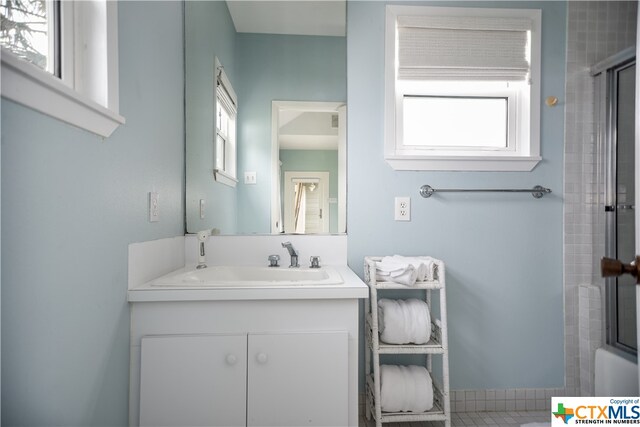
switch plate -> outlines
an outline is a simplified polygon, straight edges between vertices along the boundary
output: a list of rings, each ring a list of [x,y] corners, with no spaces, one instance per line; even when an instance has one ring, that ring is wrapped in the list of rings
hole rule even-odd
[[[411,221],[411,202],[410,197],[396,197],[394,205],[395,209],[395,221]]]
[[[255,171],[251,171],[249,172],[245,172],[244,175],[244,184],[247,184],[252,185],[257,183],[257,178],[256,173]]]
[[[200,199],[199,202],[199,211],[200,219],[204,219],[205,217],[205,201],[204,199]]]
[[[149,222],[159,222],[159,193],[154,191],[149,192]]]

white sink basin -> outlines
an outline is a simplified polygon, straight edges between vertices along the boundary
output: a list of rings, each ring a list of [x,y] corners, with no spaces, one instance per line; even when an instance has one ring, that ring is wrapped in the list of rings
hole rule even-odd
[[[274,268],[258,266],[210,266],[203,269],[181,269],[155,280],[149,284],[153,287],[200,288],[215,287],[276,287],[285,286],[290,287],[303,286],[334,285],[343,283],[343,279],[337,271],[331,267],[323,267],[318,269],[302,268],[292,268],[280,267]]]

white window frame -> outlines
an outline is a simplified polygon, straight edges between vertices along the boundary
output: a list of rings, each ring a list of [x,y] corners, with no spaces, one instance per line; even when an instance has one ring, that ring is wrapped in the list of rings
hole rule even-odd
[[[103,137],[109,137],[118,126],[125,123],[125,118],[119,115],[117,2],[108,0],[90,1],[76,1],[69,0],[61,2],[61,65],[62,79],[18,57],[6,49],[2,48],[0,57],[2,74],[0,93],[2,97],[23,105],[67,123]]]
[[[522,144],[518,146],[516,137],[522,130],[523,126],[518,119],[521,117],[520,110],[526,107],[526,102],[520,102],[523,95],[518,89],[505,86],[501,87],[497,84],[488,83],[485,87],[475,82],[466,84],[457,82],[448,88],[442,83],[420,82],[412,82],[404,87],[404,82],[398,82],[396,94],[397,116],[399,121],[403,116],[403,97],[409,96],[460,97],[466,97],[507,98],[508,132],[505,148],[496,148],[484,147],[472,148],[433,146],[412,146],[404,144],[403,131],[402,126],[396,126],[397,139],[396,152],[400,154],[412,156],[456,156],[470,152],[478,152],[482,155],[493,155],[500,156],[519,155],[523,149]]]
[[[214,162],[214,179],[218,182],[235,188],[237,183],[237,110],[237,96],[223,67],[217,57],[215,59],[215,86],[216,90],[214,106],[214,151],[215,155]],[[235,128],[231,135],[223,135],[218,131],[219,103],[218,89],[224,91],[226,96],[233,105],[229,109],[228,113],[233,119]],[[222,154],[217,148],[217,140],[218,136],[223,136],[225,148]],[[219,169],[215,167],[220,159],[220,155],[224,164],[224,169]],[[228,147],[232,149],[232,152],[227,152]],[[233,140],[229,142],[227,139],[231,137]]]
[[[458,170],[481,171],[530,171],[540,162],[540,104],[541,10],[524,9],[463,8],[451,7],[405,6],[387,5],[386,10],[385,58],[385,159],[395,170]],[[433,14],[452,16],[525,17],[532,20],[530,83],[527,90],[521,88],[527,83],[479,83],[456,81],[432,81],[403,81],[397,79],[397,36],[396,25],[398,16],[420,15]],[[508,97],[508,108],[510,116],[509,125],[509,141],[508,148],[497,150],[405,146],[402,142],[402,105],[404,95],[463,96]]]

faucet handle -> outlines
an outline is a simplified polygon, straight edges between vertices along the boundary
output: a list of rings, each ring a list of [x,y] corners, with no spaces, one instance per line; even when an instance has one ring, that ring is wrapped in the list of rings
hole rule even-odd
[[[310,268],[320,268],[320,257],[318,256],[312,256],[310,257],[310,261],[311,263]]]
[[[278,261],[280,260],[280,256],[278,255],[269,255],[268,258],[270,265],[269,263],[269,267],[279,267]]]

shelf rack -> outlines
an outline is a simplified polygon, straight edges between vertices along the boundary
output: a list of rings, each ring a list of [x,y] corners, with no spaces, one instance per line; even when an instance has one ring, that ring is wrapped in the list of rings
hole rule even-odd
[[[441,421],[445,427],[451,426],[447,329],[446,312],[445,269],[444,262],[435,259],[434,281],[416,282],[415,286],[407,286],[392,282],[378,282],[376,278],[376,263],[381,261],[382,257],[365,257],[364,264],[365,281],[370,288],[370,296],[365,315],[365,338],[366,342],[365,357],[365,413],[367,420],[374,419],[377,427],[381,427],[383,423],[425,421]],[[426,367],[432,378],[434,389],[434,404],[431,410],[424,412],[381,412],[380,354],[424,354]],[[379,340],[379,331],[377,303],[379,290],[391,290],[424,290],[426,302],[432,317],[431,322],[432,333],[429,342],[419,345],[401,345],[387,344]],[[441,381],[434,377],[432,369],[433,356],[442,357],[442,376]],[[439,291],[440,319],[433,317],[431,292]]]

